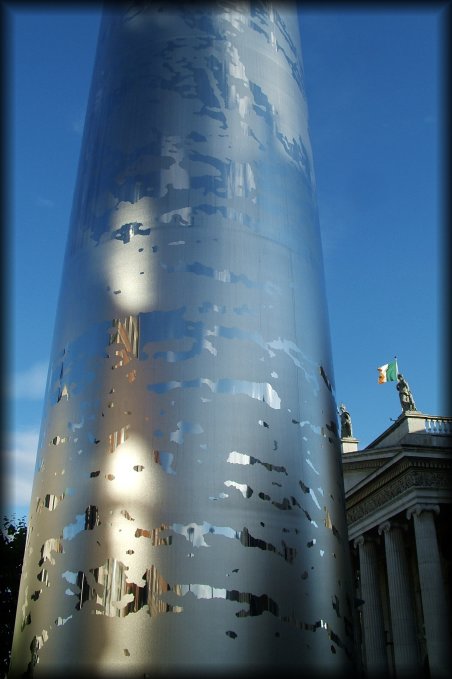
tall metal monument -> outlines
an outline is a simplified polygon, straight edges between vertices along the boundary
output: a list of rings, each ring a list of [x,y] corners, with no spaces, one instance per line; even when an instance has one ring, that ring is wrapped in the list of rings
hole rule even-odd
[[[232,672],[277,667],[338,675],[351,667],[351,588],[339,444],[312,159],[296,9],[284,4],[221,2],[207,5],[133,4],[103,16],[86,121],[66,255],[37,461],[13,650],[11,677],[28,670],[38,677],[66,670],[137,675],[182,671]]]

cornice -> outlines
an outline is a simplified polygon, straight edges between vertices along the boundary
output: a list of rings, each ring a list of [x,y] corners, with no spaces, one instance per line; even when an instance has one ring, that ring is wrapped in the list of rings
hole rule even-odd
[[[353,486],[346,494],[346,499],[347,507],[356,504],[404,472],[407,468],[434,469],[452,472],[452,459],[417,457],[405,455],[397,460],[393,465],[389,466],[366,483],[364,478],[363,483],[356,491]]]
[[[342,453],[342,464],[347,471],[358,469],[364,469],[370,467],[380,467],[386,464],[400,453],[420,455],[430,458],[439,456],[443,458],[448,454],[452,457],[452,446],[449,448],[442,446],[432,446],[427,449],[425,445],[417,444],[414,442],[400,444],[386,448],[382,448],[377,451],[358,451],[354,453]],[[452,437],[450,437],[452,443]]]
[[[373,479],[369,483],[355,491],[351,489],[346,497],[347,522],[349,526],[410,490],[424,488],[449,491],[452,499],[452,461],[409,457],[404,456],[395,464]]]
[[[343,461],[344,467],[344,472],[346,469],[347,472],[357,470],[373,468],[379,468],[387,464],[389,458],[387,457],[385,458],[375,459],[371,459],[349,460]]]

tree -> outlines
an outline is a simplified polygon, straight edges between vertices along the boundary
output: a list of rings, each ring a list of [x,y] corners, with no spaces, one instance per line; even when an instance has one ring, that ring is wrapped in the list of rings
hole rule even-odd
[[[18,520],[13,516],[10,520],[5,516],[3,520],[3,526],[0,531],[0,609],[1,613],[0,624],[0,676],[5,677],[9,667],[14,626],[22,567],[24,556],[27,528],[24,517]]]

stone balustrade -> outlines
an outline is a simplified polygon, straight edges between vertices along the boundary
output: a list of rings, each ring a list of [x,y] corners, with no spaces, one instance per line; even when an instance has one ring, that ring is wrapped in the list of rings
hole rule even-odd
[[[439,434],[452,434],[452,417],[425,417],[425,430],[427,433],[436,435]]]

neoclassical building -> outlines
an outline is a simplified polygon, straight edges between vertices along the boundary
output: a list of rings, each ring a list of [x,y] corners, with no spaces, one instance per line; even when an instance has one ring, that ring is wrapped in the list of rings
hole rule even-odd
[[[357,648],[361,672],[367,677],[386,676],[420,676],[436,678],[450,676],[452,640],[451,636],[452,500],[452,417],[431,416],[417,411],[409,411],[401,414],[393,424],[364,449],[359,450],[359,441],[352,436],[341,438],[349,540],[355,576]]]

